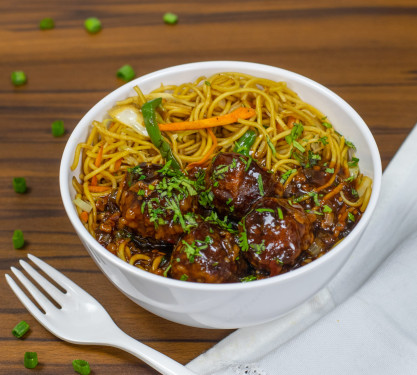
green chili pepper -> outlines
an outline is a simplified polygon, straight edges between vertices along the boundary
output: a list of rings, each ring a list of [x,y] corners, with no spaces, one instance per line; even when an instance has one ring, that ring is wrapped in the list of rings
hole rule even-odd
[[[142,107],[142,113],[145,125],[150,138],[152,143],[158,148],[163,158],[167,161],[171,161],[171,167],[174,169],[182,169],[179,163],[175,157],[171,149],[169,144],[163,139],[156,119],[156,108],[162,103],[162,98],[157,98],[152,100],[145,103]]]
[[[253,130],[249,130],[243,134],[235,144],[233,151],[234,152],[242,154],[248,157],[249,157],[249,152],[256,139],[256,132]]]

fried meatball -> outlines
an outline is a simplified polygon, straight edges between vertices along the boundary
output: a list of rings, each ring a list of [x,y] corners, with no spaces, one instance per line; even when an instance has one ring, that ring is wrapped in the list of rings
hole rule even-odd
[[[172,244],[176,243],[185,230],[197,225],[196,218],[194,212],[197,206],[197,190],[189,188],[190,180],[180,173],[165,175],[162,166],[142,163],[127,174],[125,187],[121,195],[120,206],[122,216],[119,222],[122,226],[127,226],[140,236],[167,242]]]
[[[199,226],[183,237],[178,243],[172,252],[171,263],[170,276],[176,279],[206,283],[216,283],[237,282],[239,278],[246,270],[247,263],[239,257],[240,249],[235,239],[234,235],[216,225],[205,222],[202,222]]]
[[[252,204],[263,196],[267,196],[276,191],[279,184],[275,179],[273,175],[257,164],[255,160],[236,153],[220,153],[214,159],[206,174],[206,184],[210,189],[213,195],[213,204],[216,209],[221,215],[231,217],[238,220],[244,216],[249,211]]]
[[[292,266],[303,250],[307,250],[314,239],[310,219],[305,213],[301,206],[294,204],[291,206],[287,200],[270,197],[265,197],[257,202],[250,213],[246,216],[240,226],[240,235],[242,252],[250,264],[257,270],[267,272],[272,276],[279,274],[285,269],[285,266]]]

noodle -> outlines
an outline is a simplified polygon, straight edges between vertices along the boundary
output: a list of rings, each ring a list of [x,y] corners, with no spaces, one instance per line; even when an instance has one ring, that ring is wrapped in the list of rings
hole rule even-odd
[[[133,87],[137,95],[118,102],[115,106],[128,106],[137,112],[145,102],[156,98],[162,98],[162,107],[157,112],[157,122],[165,123],[188,122],[226,115],[241,107],[252,107],[256,113],[252,118],[240,119],[232,124],[203,129],[163,132],[162,136],[169,144],[175,157],[184,170],[206,163],[218,152],[232,152],[237,141],[249,130],[255,131],[256,137],[250,149],[250,156],[265,168],[277,174],[285,190],[292,183],[300,168],[311,164],[312,169],[317,161],[326,166],[332,175],[326,182],[314,189],[314,194],[321,194],[320,200],[324,203],[336,197],[346,208],[341,217],[365,210],[371,195],[371,179],[358,173],[354,177],[350,176],[350,166],[354,161],[354,146],[339,134],[320,111],[304,101],[283,82],[277,82],[240,73],[226,72],[198,78],[195,82],[178,85],[162,85],[148,94],[143,93],[139,87]],[[72,184],[79,198],[91,205],[92,209],[88,216],[88,222],[84,224],[92,235],[96,237],[97,221],[97,208],[103,196],[110,194],[104,188],[109,187],[118,204],[125,184],[126,172],[141,163],[164,164],[163,157],[143,131],[139,132],[134,129],[144,124],[127,124],[117,116],[100,121],[94,121],[87,140],[77,145],[71,170],[75,170],[81,162],[79,182],[74,178]],[[120,240],[116,249],[109,250],[132,265],[161,274],[160,265],[164,263],[163,252],[140,254],[128,240]],[[357,197],[346,191],[347,184],[348,180],[356,189]],[[310,196],[301,197],[297,202],[305,201]],[[305,258],[303,265],[312,260]],[[82,210],[77,207],[77,211],[80,215]],[[93,184],[95,189],[88,189]]]

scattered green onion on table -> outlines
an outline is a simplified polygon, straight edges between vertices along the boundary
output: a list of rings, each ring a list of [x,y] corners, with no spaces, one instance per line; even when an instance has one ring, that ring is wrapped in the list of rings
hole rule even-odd
[[[28,332],[30,327],[28,323],[24,321],[21,321],[13,328],[12,333],[16,338],[21,338]]]
[[[133,80],[131,79],[135,78],[135,72],[131,65],[123,65],[117,72],[117,77],[127,82]]]
[[[168,12],[163,15],[163,19],[166,24],[170,24],[172,25],[177,23],[178,21],[178,16],[176,14],[169,12]]]
[[[53,122],[51,127],[52,129],[52,133],[54,137],[59,137],[65,134],[65,130],[64,123],[62,120],[57,120]]]
[[[13,84],[13,85],[18,86],[24,85],[27,81],[27,79],[26,74],[22,71],[15,71],[11,73],[11,80]]]
[[[35,368],[38,364],[38,359],[37,352],[25,352],[24,359],[24,366],[29,369],[31,369]]]
[[[27,191],[27,187],[25,178],[21,177],[17,177],[13,178],[13,187],[15,192],[21,194],[25,193]]]
[[[51,18],[48,17],[41,20],[39,26],[41,30],[46,30],[53,29],[55,26],[54,20]]]
[[[23,232],[20,230],[15,230],[13,234],[12,239],[13,245],[15,249],[19,249],[23,247],[24,245],[24,239]]]
[[[72,361],[72,363],[74,371],[75,371],[82,375],[86,375],[90,374],[91,370],[88,362],[84,360],[80,359],[76,359]]]
[[[94,17],[89,17],[91,18],[86,19],[84,25],[85,25],[85,29],[91,34],[94,34],[99,32],[102,28],[101,22],[98,18]]]

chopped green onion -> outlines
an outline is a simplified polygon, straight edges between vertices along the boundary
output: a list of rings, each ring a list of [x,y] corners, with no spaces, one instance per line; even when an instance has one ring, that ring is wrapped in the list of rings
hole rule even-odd
[[[273,214],[274,210],[273,209],[267,208],[259,208],[255,210],[258,212],[262,212],[260,213],[265,212],[272,212]]]
[[[182,281],[186,281],[188,279],[188,275],[184,274],[182,276],[181,274],[180,280]]]
[[[265,194],[263,184],[262,176],[259,173],[257,180],[258,181],[258,185],[259,191],[261,196],[264,196]]]
[[[346,144],[348,147],[354,149],[352,150],[356,150],[356,149],[355,145],[351,142],[347,140],[346,139]]]
[[[65,133],[64,122],[61,120],[57,120],[53,122],[51,127],[52,129],[52,133],[54,137],[60,137],[64,135]]]
[[[41,30],[46,30],[53,29],[55,26],[54,21],[53,19],[48,17],[41,20],[39,26]]]
[[[284,216],[283,218],[283,213],[281,208],[278,207],[277,210],[279,219],[282,220],[283,220]]]
[[[76,359],[72,361],[72,364],[75,372],[77,372],[82,375],[86,375],[90,374],[91,370],[88,362],[84,360],[78,359]]]
[[[25,352],[24,359],[24,366],[29,369],[31,369],[35,368],[38,364],[38,360],[37,353],[35,352]]]
[[[21,321],[13,328],[12,333],[16,338],[21,338],[29,331],[29,327],[30,328],[28,323],[24,321]]]
[[[12,237],[13,245],[15,249],[19,249],[23,247],[24,243],[24,239],[23,232],[20,230],[15,230]]]
[[[134,70],[131,65],[127,65],[127,64],[123,66],[117,71],[117,77],[127,82],[131,81],[135,76],[136,75]]]
[[[210,82],[206,80],[204,83],[206,84],[204,85],[211,86],[211,83]]]
[[[322,125],[327,128],[332,128],[332,125],[330,123],[326,122],[322,122]]]
[[[348,219],[353,222],[355,221],[355,219],[354,215],[350,212],[348,212]]]
[[[98,18],[94,17],[89,17],[91,18],[86,19],[84,25],[85,25],[85,29],[91,34],[93,34],[97,33],[102,29],[101,22]]]
[[[328,144],[327,137],[328,136],[324,136],[324,137],[319,138],[319,140],[323,145],[327,145]]]
[[[281,176],[280,183],[283,184],[284,184],[286,180],[287,180],[290,175],[298,171],[295,169],[291,169],[287,171]]]
[[[17,86],[24,85],[27,81],[27,79],[26,74],[22,71],[15,71],[11,73],[11,80],[13,84],[13,85]]]
[[[167,277],[168,273],[172,266],[172,264],[168,264],[170,265],[167,267],[163,273],[163,276],[166,277]]]
[[[355,157],[352,157],[352,159],[349,163],[348,161],[348,166],[351,167],[356,167],[358,165],[359,159]]]
[[[333,174],[334,172],[334,168],[327,168],[326,167],[325,172]]]
[[[347,178],[343,181],[347,182],[351,182],[356,178],[353,176],[351,176]]]
[[[239,281],[244,282],[248,282],[252,281],[257,280],[257,277],[253,275],[251,275],[249,276],[244,277]]]
[[[332,212],[331,206],[330,208],[328,205],[324,205],[323,207],[323,211],[324,213],[328,213]]]
[[[178,21],[178,16],[176,14],[169,12],[168,12],[163,15],[163,21],[167,24],[168,24],[172,25],[177,23]]]
[[[16,193],[24,194],[27,190],[27,187],[25,178],[21,177],[15,177],[17,178],[13,178],[13,187]]]
[[[305,148],[298,142],[297,141],[293,140],[292,144],[294,144],[292,145],[300,151],[300,152],[304,152],[305,150]]]

